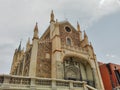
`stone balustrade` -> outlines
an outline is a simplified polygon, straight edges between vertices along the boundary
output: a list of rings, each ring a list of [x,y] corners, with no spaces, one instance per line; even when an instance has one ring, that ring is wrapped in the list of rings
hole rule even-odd
[[[78,81],[68,80],[56,79],[44,78],[40,78],[34,77],[36,78],[30,77],[21,76],[7,75],[0,75],[0,90],[3,89],[1,90],[6,90],[4,89],[11,90],[9,89],[14,90],[18,89],[21,90],[44,90],[42,89],[51,90],[59,90],[57,89],[62,90],[79,90],[77,89],[82,90],[96,90],[96,89],[88,85],[87,84],[85,81]]]

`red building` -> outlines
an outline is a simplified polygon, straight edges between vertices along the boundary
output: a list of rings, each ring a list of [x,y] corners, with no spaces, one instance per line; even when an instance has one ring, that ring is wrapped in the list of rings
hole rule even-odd
[[[100,63],[99,64],[100,70],[103,82],[105,90],[117,90],[117,86],[118,88],[120,85],[120,65],[115,64],[111,63],[106,64]]]

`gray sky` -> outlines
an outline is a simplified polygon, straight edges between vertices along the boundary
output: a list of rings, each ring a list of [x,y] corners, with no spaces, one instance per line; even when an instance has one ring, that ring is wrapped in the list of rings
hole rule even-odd
[[[77,21],[80,23],[82,31],[86,29],[89,39],[92,43],[96,54],[99,61],[106,62],[106,63],[110,62],[118,64],[120,64],[120,47],[119,49],[120,43],[120,0],[0,0],[0,73],[3,74],[8,74],[10,70],[11,65],[14,52],[14,51],[18,46],[21,39],[22,39],[22,46],[26,46],[25,42],[27,41],[28,37],[32,38],[33,32],[34,27],[36,22],[38,22],[39,32],[39,37],[44,32],[49,24],[49,18],[51,10],[53,9],[55,14],[55,18],[59,21],[66,20],[70,21],[73,26],[76,27],[76,23]]]

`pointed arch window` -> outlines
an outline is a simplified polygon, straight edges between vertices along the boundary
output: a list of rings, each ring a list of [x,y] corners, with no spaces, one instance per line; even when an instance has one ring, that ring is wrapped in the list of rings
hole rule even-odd
[[[71,46],[71,40],[72,39],[68,38],[67,37],[66,44]]]

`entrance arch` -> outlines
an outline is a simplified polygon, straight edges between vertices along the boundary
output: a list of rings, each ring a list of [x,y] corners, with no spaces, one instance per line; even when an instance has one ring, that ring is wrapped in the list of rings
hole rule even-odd
[[[86,62],[88,61],[82,58],[80,58],[73,56],[66,56],[66,58],[65,56],[63,60],[64,74],[64,79],[71,80],[86,81],[94,84],[93,81],[94,83],[93,73],[91,65],[90,66],[89,62]],[[93,84],[92,86],[94,86]]]

